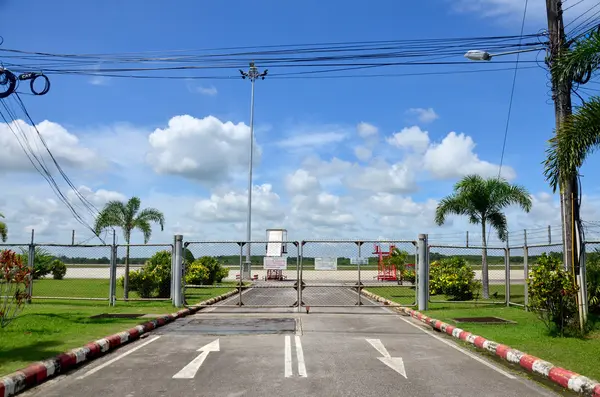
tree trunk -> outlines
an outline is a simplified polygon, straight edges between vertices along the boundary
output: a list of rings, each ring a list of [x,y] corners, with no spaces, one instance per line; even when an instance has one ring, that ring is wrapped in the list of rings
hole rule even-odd
[[[486,229],[486,224],[484,220],[482,220],[482,268],[482,275],[483,299],[489,299],[489,284],[488,269],[487,252]]]
[[[127,241],[126,253],[125,262],[124,286],[124,300],[128,300],[129,284],[129,264],[130,248],[129,241]]]

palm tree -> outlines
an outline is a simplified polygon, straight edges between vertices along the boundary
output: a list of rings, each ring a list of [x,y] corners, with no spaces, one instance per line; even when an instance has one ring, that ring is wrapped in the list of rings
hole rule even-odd
[[[558,128],[555,135],[550,141],[550,146],[547,150],[547,158],[545,162],[545,177],[555,192],[562,183],[571,183],[576,180],[578,171],[588,155],[600,146],[600,97],[596,96],[585,101],[572,115],[567,117]],[[572,50],[564,53],[559,56],[552,66],[554,77],[560,81],[566,81],[584,84],[590,79],[592,73],[600,68],[600,29],[577,42]]]
[[[120,227],[123,231],[124,238],[127,245],[125,263],[124,290],[124,298],[128,300],[129,276],[129,264],[131,232],[135,229],[139,229],[143,233],[145,245],[149,241],[152,233],[151,222],[159,223],[161,230],[164,230],[164,216],[162,212],[154,208],[147,208],[140,211],[141,202],[138,197],[133,197],[126,203],[116,200],[108,202],[96,218],[94,230],[98,236],[104,229],[110,227]]]
[[[2,240],[2,242],[6,242],[7,238],[7,234],[8,230],[6,223],[2,221],[0,221],[0,237]],[[4,218],[4,216],[1,212],[0,214],[0,218]]]
[[[485,299],[489,299],[489,284],[487,256],[486,225],[491,225],[496,231],[501,241],[506,241],[508,234],[506,217],[502,211],[505,207],[515,204],[521,207],[525,212],[529,212],[533,202],[528,192],[523,186],[513,185],[501,178],[493,178],[485,179],[478,175],[468,175],[454,185],[454,193],[442,199],[436,208],[435,221],[440,226],[444,223],[448,215],[452,214],[468,216],[471,224],[481,224],[482,236],[482,273],[483,295]]]

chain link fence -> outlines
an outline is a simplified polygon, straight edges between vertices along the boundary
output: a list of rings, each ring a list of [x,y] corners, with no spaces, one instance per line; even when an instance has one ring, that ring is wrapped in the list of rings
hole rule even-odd
[[[526,295],[528,272],[525,266],[525,257],[526,247],[510,247],[509,252],[510,280],[509,281],[509,305],[524,307],[526,304]]]
[[[34,254],[34,277],[32,291],[32,299],[101,300],[109,300],[111,251],[111,245],[82,245],[78,246],[47,244],[35,245]]]
[[[505,261],[507,254],[505,247],[487,247],[488,283],[488,297],[484,295],[485,287],[483,277],[484,273],[483,264],[483,247],[451,246],[429,245],[430,273],[430,302],[445,302],[502,303],[506,304],[507,276]],[[454,258],[465,260],[467,271],[461,270],[459,271],[452,266],[448,267],[441,265]]]
[[[378,242],[374,241],[303,241],[301,252],[301,269],[300,276],[302,281],[301,302],[302,306],[323,307],[365,306],[375,306],[376,304],[362,295],[361,291],[366,290],[386,298],[401,305],[414,305],[416,300],[415,278],[405,276],[408,270],[415,276],[415,267],[416,243],[409,241]],[[388,258],[395,248],[404,253],[402,261],[395,261]],[[409,264],[404,266],[408,259]]]
[[[157,291],[153,291],[153,297],[148,297],[143,291],[143,281],[139,276],[143,267],[148,261],[152,257],[156,254],[163,251],[171,255],[173,252],[173,244],[132,244],[128,245],[116,245],[116,300],[130,300],[134,301],[141,300],[162,300],[167,301],[171,299],[172,276],[171,278],[172,265],[170,271],[160,276],[163,281]],[[128,270],[129,274],[128,295],[125,295],[125,276]]]
[[[249,244],[242,242],[186,242],[184,252],[184,297],[187,305],[196,305],[213,297],[232,291],[238,291],[236,295],[219,303],[220,307],[260,307],[264,308],[275,307],[294,307],[298,305],[299,287],[299,244],[295,242],[282,242],[282,255],[275,257],[266,255],[268,241],[254,241]],[[192,261],[209,267],[216,263],[224,270],[220,277],[210,277],[201,283],[197,268]],[[250,263],[248,271],[251,279],[244,279],[244,264],[248,258]],[[189,258],[185,260],[187,249]]]

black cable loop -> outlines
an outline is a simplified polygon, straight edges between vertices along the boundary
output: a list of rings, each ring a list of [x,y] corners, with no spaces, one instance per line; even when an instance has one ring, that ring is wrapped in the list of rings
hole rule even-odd
[[[45,74],[41,73],[34,72],[24,73],[19,76],[19,80],[30,80],[30,89],[33,94],[39,96],[47,94],[49,92],[51,84],[49,78]],[[35,86],[35,82],[38,78],[42,78],[45,83],[44,88],[40,91],[36,91]]]
[[[11,72],[7,69],[2,68],[0,71],[0,85],[8,85],[8,89],[4,92],[0,92],[0,99],[6,98],[12,94],[15,90],[17,85],[17,77]]]

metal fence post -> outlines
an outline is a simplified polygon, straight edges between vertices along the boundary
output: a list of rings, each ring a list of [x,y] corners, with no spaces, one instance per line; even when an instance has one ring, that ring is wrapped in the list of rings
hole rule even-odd
[[[35,233],[33,228],[31,234],[31,240],[30,244],[28,248],[28,266],[30,270],[30,282],[28,288],[28,297],[26,302],[30,304],[32,302],[33,290],[33,276],[34,270],[35,248],[34,237]]]
[[[109,306],[116,306],[116,297],[117,275],[117,258],[118,252],[117,254],[116,235],[116,231],[113,230],[113,241],[111,247],[110,269],[109,292]]]
[[[174,278],[173,305],[176,307],[182,307],[182,250],[183,243],[182,245],[183,235],[176,235],[174,248],[175,252],[175,269]]]
[[[173,302],[173,292],[175,288],[175,276],[176,272],[175,265],[175,254],[176,236],[174,236],[173,244],[172,248],[171,257],[171,281],[170,294],[170,298]]]
[[[524,299],[525,311],[528,311],[528,282],[527,282],[529,277],[528,262],[528,247],[526,244],[523,249],[524,257]]]
[[[244,258],[243,249],[246,243],[245,242],[241,242],[239,243],[238,243],[240,247],[239,260],[240,258],[240,274],[238,292],[239,295],[238,300],[238,306],[242,306],[243,304],[242,299],[242,295],[243,291],[242,289],[244,276],[243,278],[244,273],[243,273],[245,265]]]
[[[506,306],[509,307],[510,305],[510,279],[511,281],[510,272],[510,248],[506,246],[505,251],[504,259],[505,267],[505,294]]]
[[[428,244],[428,236],[425,234],[419,234],[418,239],[418,310],[428,310],[429,282],[429,257],[428,253],[429,249]]]

